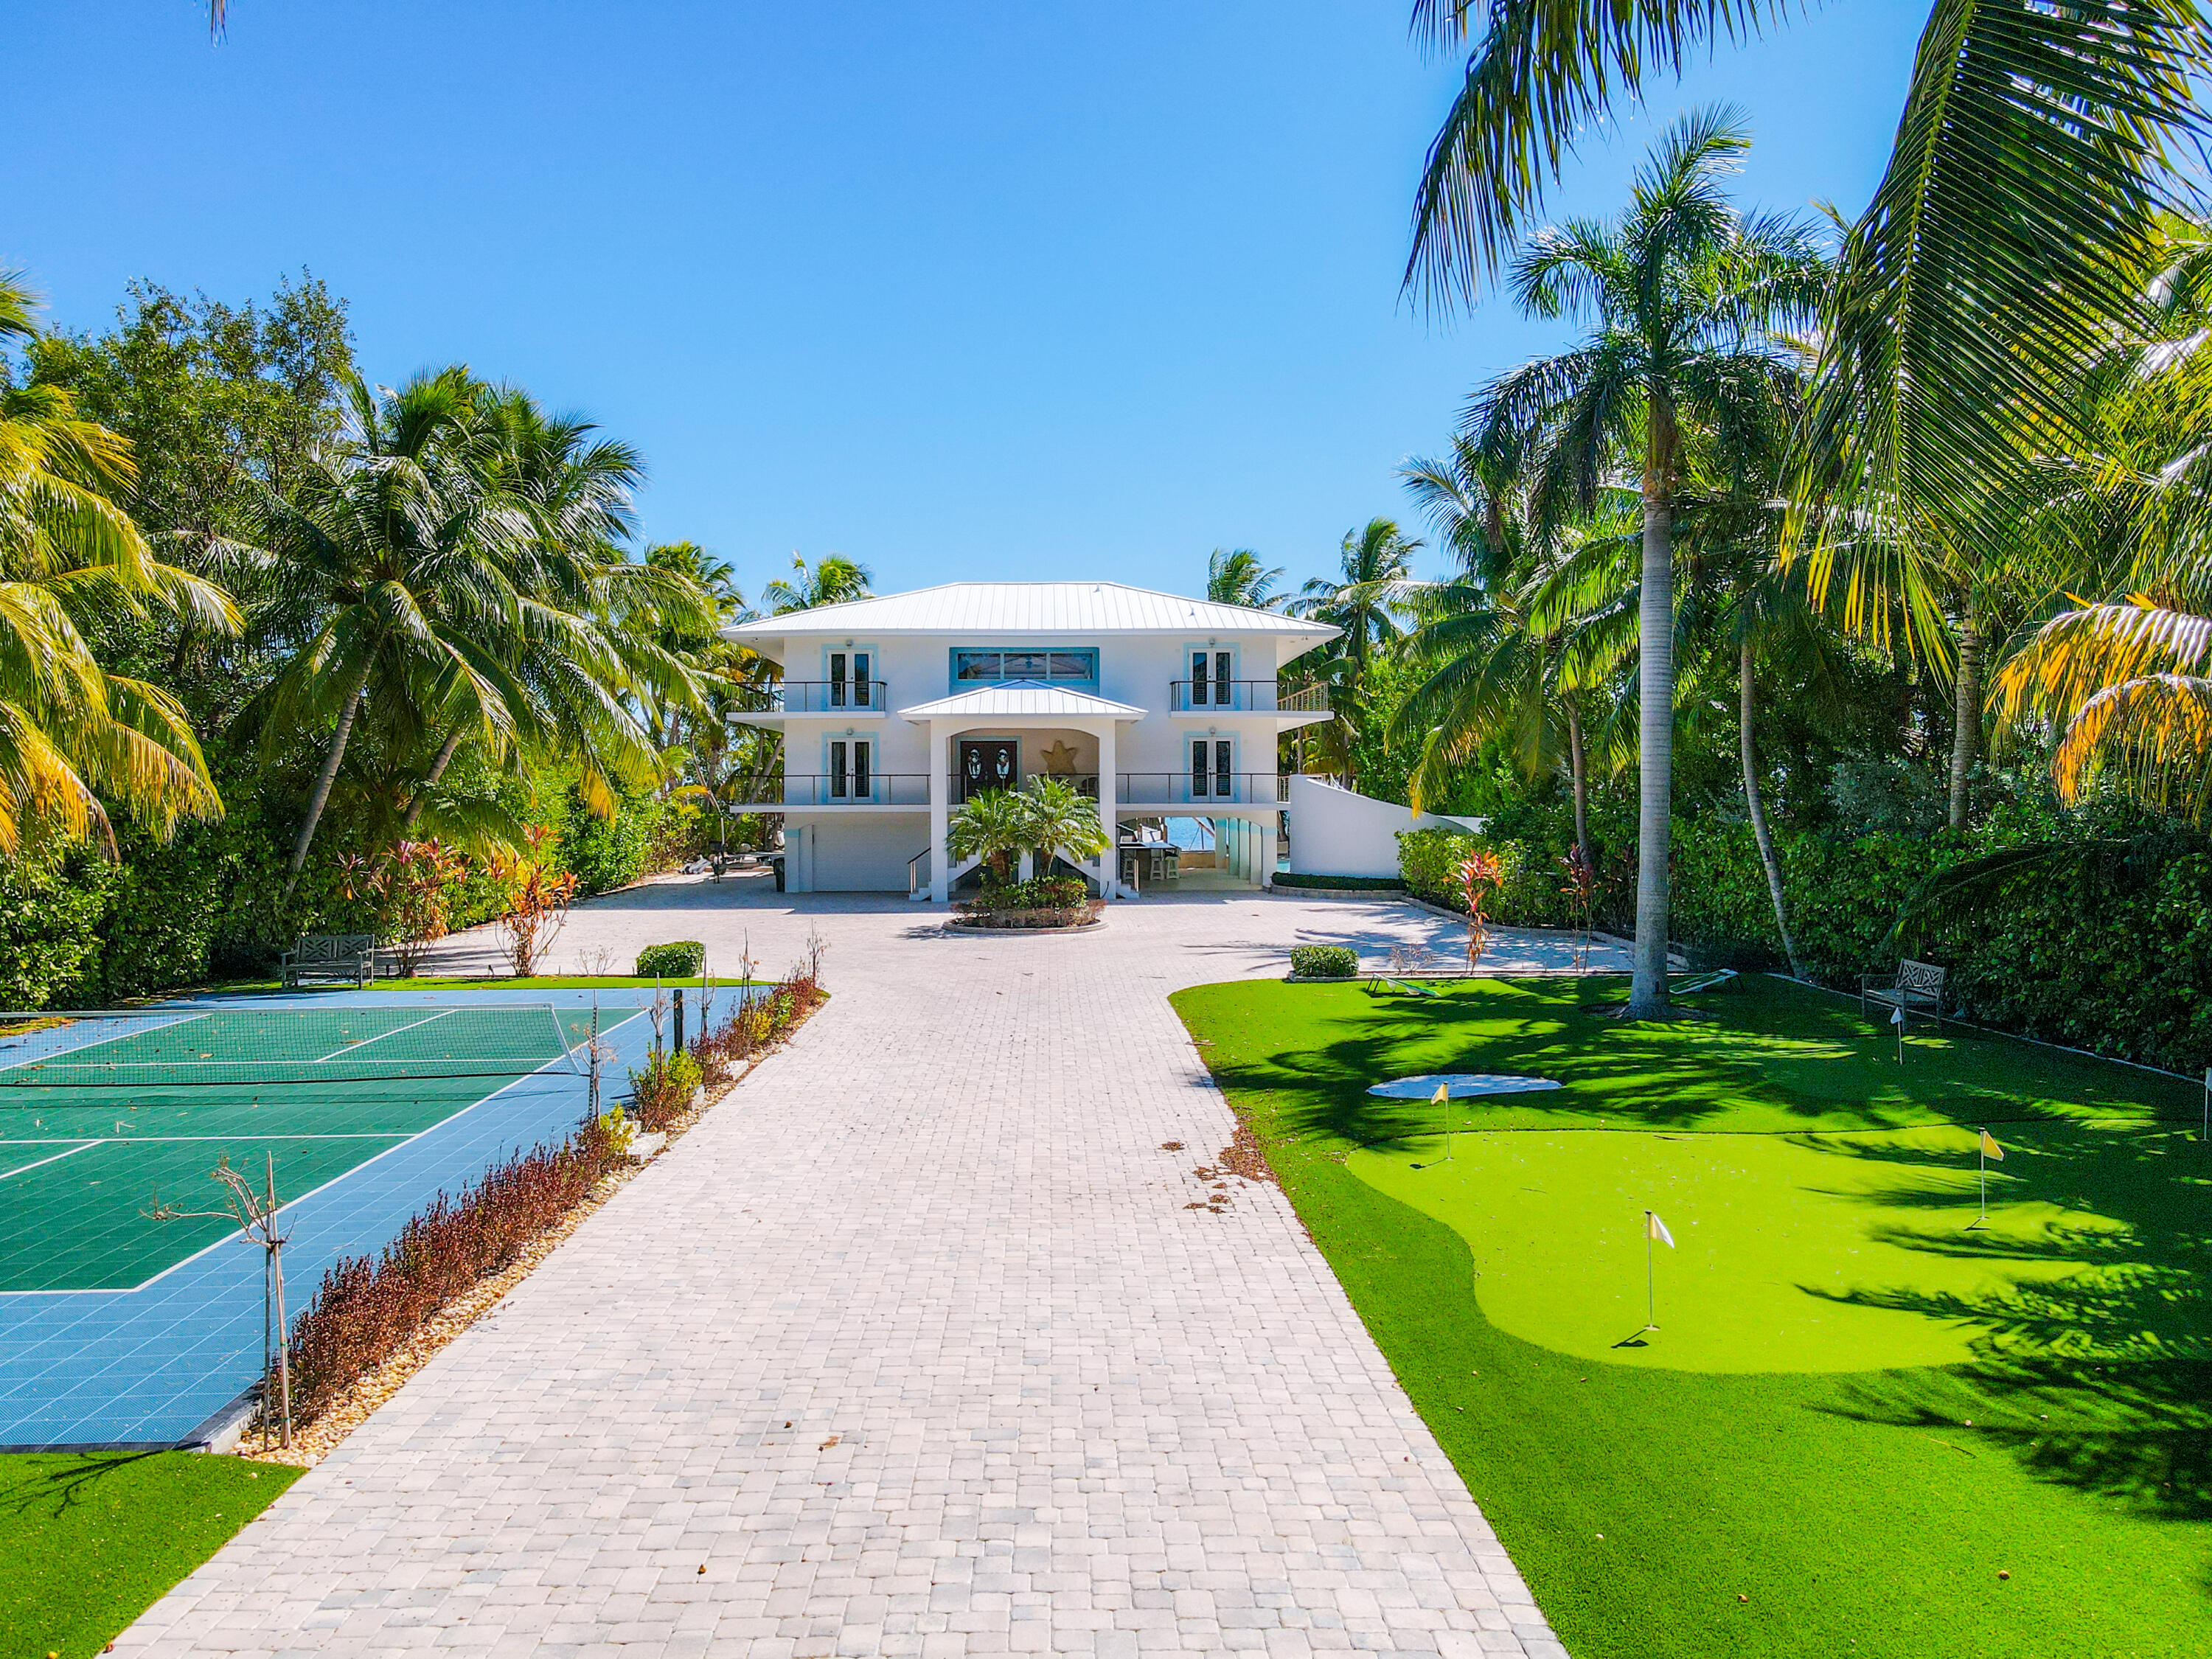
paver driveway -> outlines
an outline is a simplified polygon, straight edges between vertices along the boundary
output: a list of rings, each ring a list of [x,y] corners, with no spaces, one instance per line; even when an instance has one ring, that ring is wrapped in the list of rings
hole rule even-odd
[[[1176,986],[1281,970],[1291,943],[1346,939],[1375,953],[1401,937],[1450,945],[1450,926],[1408,906],[1249,897],[1118,905],[1104,931],[1079,939],[953,938],[900,902],[809,898],[799,914],[768,896],[694,884],[646,890],[577,914],[567,948],[701,936],[726,968],[742,936],[775,969],[819,926],[834,999],[794,1042],[578,1231],[533,1277],[121,1640],[119,1651],[185,1654],[757,1655],[1214,1652],[1562,1653],[1503,1552],[1277,1190],[1243,1188],[1225,1214],[1191,1207],[1231,1120],[1164,997]],[[1555,963],[1557,943],[1501,934],[1499,965]]]

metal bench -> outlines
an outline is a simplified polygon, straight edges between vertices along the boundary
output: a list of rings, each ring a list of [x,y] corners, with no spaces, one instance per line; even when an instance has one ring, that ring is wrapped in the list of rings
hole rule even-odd
[[[348,984],[366,988],[374,979],[376,942],[373,933],[349,933],[345,934],[301,936],[295,948],[282,956],[283,984],[287,990],[315,984]]]
[[[1860,999],[1863,1017],[1868,1014],[1869,1004],[1877,1004],[1900,1011],[1909,1018],[1916,1015],[1928,1015],[1942,1029],[1943,1019],[1942,1003],[1948,970],[1942,966],[1906,959],[1901,961],[1895,975],[1885,981],[1867,974],[1860,975]]]

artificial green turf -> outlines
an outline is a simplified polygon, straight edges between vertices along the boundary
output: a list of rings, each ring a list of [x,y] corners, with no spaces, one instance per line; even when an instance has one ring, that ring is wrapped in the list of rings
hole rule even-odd
[[[1721,1017],[1706,1024],[1624,1026],[1582,1005],[1620,997],[1620,986],[1548,981],[1453,987],[1441,1000],[1371,995],[1364,988],[1254,984],[1198,988],[1175,999],[1218,1079],[1261,1134],[1299,1213],[1577,1659],[1733,1655],[2178,1656],[2212,1651],[2212,1364],[2207,1364],[2203,1148],[2176,1133],[2203,1097],[2166,1079],[1989,1037],[1917,1036],[1901,1073],[1887,1031],[1858,1024],[1853,1005],[1770,981],[1700,1000]],[[1447,1162],[1433,1106],[1366,1096],[1368,1083],[1441,1070],[1537,1073],[1566,1083],[1561,1091],[1454,1103],[1459,1125]],[[1974,1215],[1970,1129],[2006,1124],[1990,1237],[1964,1230]],[[1642,1208],[1662,1212],[1684,1249],[1660,1255],[1660,1332],[1643,1336]],[[1817,1273],[1856,1240],[1863,1253],[1837,1282]],[[1746,1370],[1766,1345],[1774,1370]]]
[[[302,1471],[200,1453],[0,1455],[0,1655],[9,1659],[38,1659],[52,1652],[72,1659],[97,1654],[137,1617],[285,1490]]]

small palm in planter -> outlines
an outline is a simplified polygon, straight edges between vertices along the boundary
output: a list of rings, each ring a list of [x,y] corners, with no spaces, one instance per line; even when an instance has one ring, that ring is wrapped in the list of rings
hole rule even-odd
[[[1094,919],[1097,906],[1086,902],[1081,878],[1044,876],[1026,884],[1013,884],[1014,863],[1024,851],[1037,851],[1048,866],[1055,856],[1065,854],[1075,860],[1100,855],[1109,843],[1096,804],[1057,779],[1042,778],[1023,793],[987,792],[972,799],[948,837],[949,853],[957,859],[980,858],[986,866],[981,898],[962,908],[979,921],[999,916],[1006,920],[986,924],[1055,927],[1079,925]]]

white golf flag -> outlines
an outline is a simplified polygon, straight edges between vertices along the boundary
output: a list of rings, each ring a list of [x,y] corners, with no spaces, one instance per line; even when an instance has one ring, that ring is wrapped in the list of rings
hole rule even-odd
[[[1675,1241],[1662,1219],[1655,1212],[1647,1210],[1647,1239],[1664,1243],[1671,1248],[1675,1248]]]
[[[1905,1015],[1902,1007],[1899,1006],[1893,1008],[1891,1024],[1902,1026],[1905,1022]]]

